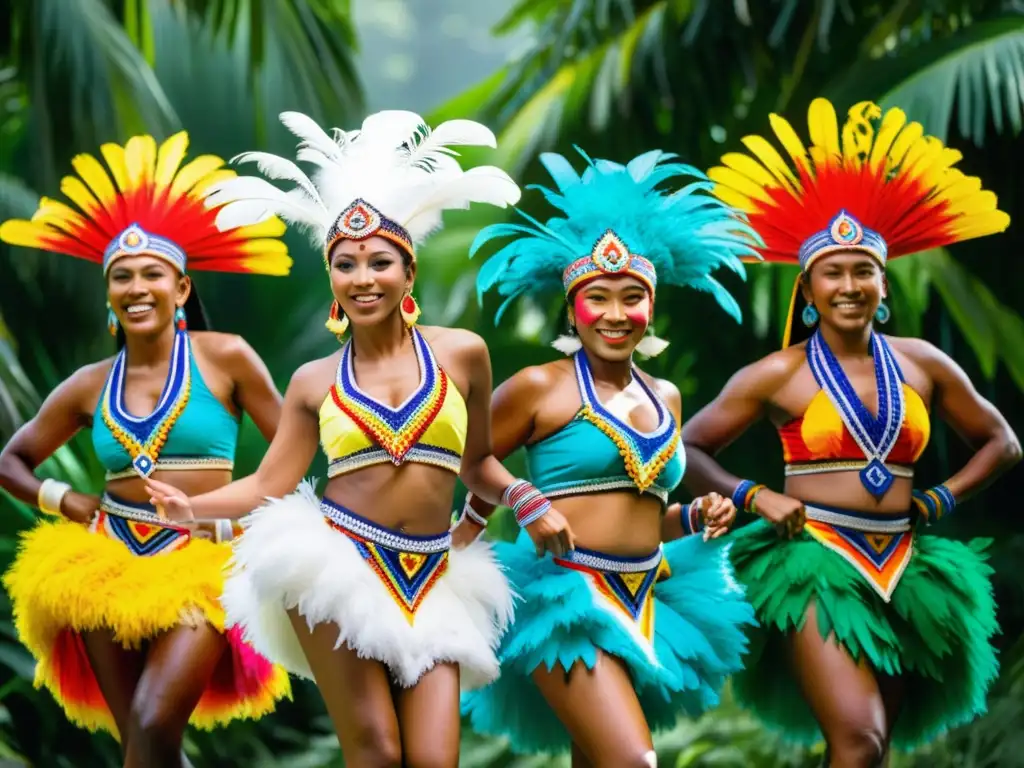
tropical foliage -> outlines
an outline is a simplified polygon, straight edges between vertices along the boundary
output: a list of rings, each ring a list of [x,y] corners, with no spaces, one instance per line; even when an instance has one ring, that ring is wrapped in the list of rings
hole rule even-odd
[[[435,116],[481,116],[500,134],[496,161],[526,181],[540,181],[536,152],[582,145],[592,155],[624,160],[655,146],[679,153],[696,165],[707,168],[748,133],[762,133],[773,109],[799,124],[812,97],[826,94],[842,109],[863,98],[902,106],[931,131],[964,150],[963,168],[984,178],[1016,221],[1024,220],[1024,201],[1016,183],[1024,166],[1024,10],[1010,0],[803,0],[714,2],[710,0],[521,0],[493,32],[528,41],[519,57],[436,110]],[[356,33],[348,0],[0,0],[0,134],[0,219],[31,214],[41,193],[53,194],[72,155],[144,129],[161,138],[182,127],[190,131],[193,151],[229,156],[256,147],[286,153],[292,144],[274,118],[283,108],[303,110],[331,125],[352,125],[364,109],[354,50]],[[1015,226],[1008,235],[897,263],[890,271],[895,332],[925,336],[955,355],[984,393],[1007,413],[1020,413],[1024,398],[1024,325],[1018,293],[1024,274],[1016,256],[1024,242]],[[89,265],[5,248],[0,253],[0,440],[5,440],[55,384],[78,366],[110,353],[112,344],[103,333],[103,289]],[[1003,674],[992,694],[989,715],[915,756],[899,756],[893,766],[1024,766],[1024,748],[1016,725],[1024,714],[1024,584],[1017,564],[1024,549],[1009,479],[970,504],[939,532],[957,536],[990,535],[1001,614]],[[755,266],[746,284],[728,283],[746,310],[742,328],[724,319],[707,297],[670,295],[659,302],[659,333],[674,342],[650,369],[680,384],[688,413],[710,399],[733,370],[777,346],[780,316],[789,301],[792,273]],[[246,335],[282,386],[299,363],[332,350],[333,339],[321,328],[328,304],[317,259],[298,236],[290,236],[297,267],[288,280],[200,276],[199,284],[216,327]],[[465,252],[476,230],[494,215],[460,211],[423,253],[416,294],[429,321],[474,327],[488,338],[498,382],[524,365],[554,358],[546,345],[562,323],[559,301],[525,303],[498,329],[491,324],[491,299],[480,309]],[[7,605],[0,605],[0,758],[40,765],[116,765],[116,744],[70,728],[47,694],[32,690],[32,661],[16,642]],[[294,701],[257,724],[238,724],[214,734],[192,733],[186,748],[196,765],[329,766],[342,764],[316,691],[300,683]],[[728,701],[721,708],[658,739],[659,759],[673,766],[814,766],[822,753],[788,750]],[[780,477],[781,463],[771,430],[762,428],[729,449],[724,458],[744,476]],[[101,475],[84,436],[79,436],[41,469],[83,488],[97,488]],[[465,734],[463,766],[533,766],[565,764],[545,758],[516,758],[502,742]],[[921,470],[923,482],[943,480],[970,455],[957,439],[939,427]],[[0,501],[0,568],[10,561],[17,532],[32,523],[33,511],[6,498]],[[245,472],[259,459],[265,444],[246,422],[238,465]],[[508,537],[515,526],[500,520],[493,534]],[[526,193],[523,206],[538,212],[536,195]],[[431,14],[413,3],[405,13]]]

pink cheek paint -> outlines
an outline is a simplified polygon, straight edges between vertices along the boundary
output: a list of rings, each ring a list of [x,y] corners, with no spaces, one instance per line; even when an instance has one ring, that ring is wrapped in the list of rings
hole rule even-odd
[[[591,326],[601,317],[601,313],[595,311],[588,306],[581,293],[578,293],[574,299],[574,311],[577,322],[587,326]]]
[[[631,322],[635,328],[639,328],[645,331],[649,323],[649,306],[645,304],[627,308],[626,316]]]

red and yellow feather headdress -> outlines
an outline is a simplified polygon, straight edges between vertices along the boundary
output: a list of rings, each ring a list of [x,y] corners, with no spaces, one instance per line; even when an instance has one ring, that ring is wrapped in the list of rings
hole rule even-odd
[[[954,167],[963,155],[927,134],[919,122],[908,122],[904,111],[893,107],[884,113],[874,102],[860,102],[851,108],[841,131],[833,105],[823,97],[812,101],[807,118],[811,145],[806,147],[788,121],[776,114],[769,115],[770,124],[789,161],[762,136],[747,136],[742,141],[751,154],[729,153],[707,175],[715,182],[714,195],[745,213],[765,244],[758,249],[765,261],[798,264],[806,272],[817,258],[837,250],[861,250],[873,256],[883,267],[888,259],[1005,231],[1011,218],[997,207],[996,194],[983,188],[979,178],[967,176]]]
[[[187,267],[191,270],[287,275],[293,262],[281,237],[286,225],[275,217],[254,225],[220,231],[215,224],[218,207],[207,208],[203,201],[211,185],[236,176],[219,156],[200,155],[183,166],[188,144],[187,132],[178,132],[158,147],[152,136],[133,136],[125,146],[109,143],[100,148],[107,167],[90,154],[80,154],[71,161],[76,174],[63,177],[60,190],[78,209],[44,196],[31,220],[9,220],[0,225],[0,239],[12,245],[38,248],[84,259],[103,266],[104,272],[121,256],[145,254],[165,259],[184,274]]]

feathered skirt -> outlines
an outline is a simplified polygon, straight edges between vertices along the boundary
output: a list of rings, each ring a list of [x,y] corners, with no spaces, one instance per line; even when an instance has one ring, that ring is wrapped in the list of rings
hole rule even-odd
[[[296,492],[280,500],[271,500],[244,520],[245,532],[236,544],[223,599],[230,623],[238,625],[254,647],[295,674],[312,679],[312,673],[286,611],[296,609],[310,626],[330,622],[338,628],[338,648],[343,644],[363,657],[383,662],[399,686],[410,687],[439,662],[454,662],[460,666],[462,687],[470,688],[490,682],[499,672],[495,649],[512,613],[512,594],[488,544],[480,540],[462,549],[450,549],[451,533],[429,537],[411,536],[381,527],[326,499],[320,502],[305,481]]]
[[[111,630],[115,641],[134,650],[160,634],[179,626],[206,623],[225,633],[224,613],[220,600],[224,581],[223,570],[230,556],[230,546],[192,537],[186,530],[159,523],[151,506],[126,502],[107,495],[90,527],[63,520],[43,521],[21,536],[16,558],[2,580],[12,601],[15,624],[20,638],[37,660],[35,684],[49,689],[73,722],[92,731],[103,729],[118,737],[117,727],[96,680],[80,633],[97,630]],[[255,652],[235,630],[227,632],[228,646],[189,722],[206,730],[239,718],[257,718],[273,710],[277,700],[291,695],[287,673]]]
[[[909,749],[984,712],[987,689],[998,673],[998,663],[990,639],[998,629],[984,541],[965,543],[912,532],[908,515],[904,515],[903,533],[879,530],[878,515],[807,506],[808,522],[804,532],[792,540],[781,540],[772,526],[760,520],[738,531],[729,555],[757,615],[760,627],[752,636],[752,651],[745,669],[733,678],[735,698],[790,741],[809,744],[821,740],[821,733],[788,663],[787,635],[803,627],[809,605],[815,604],[819,634],[839,644],[856,660],[866,659],[879,674],[903,676],[907,690],[892,734],[895,747]]]
[[[724,545],[693,536],[672,542],[642,558],[625,558],[579,549],[562,559],[538,558],[530,538],[523,532],[515,544],[498,544],[498,554],[515,591],[524,599],[517,607],[515,622],[506,634],[500,647],[501,677],[489,686],[463,696],[463,709],[475,731],[509,737],[513,750],[522,753],[557,753],[570,748],[571,738],[530,677],[538,668],[571,670],[578,661],[593,669],[600,650],[625,662],[649,725],[653,731],[673,726],[681,714],[695,716],[717,705],[724,680],[739,669],[747,644],[744,629],[754,621],[753,611],[733,577]]]

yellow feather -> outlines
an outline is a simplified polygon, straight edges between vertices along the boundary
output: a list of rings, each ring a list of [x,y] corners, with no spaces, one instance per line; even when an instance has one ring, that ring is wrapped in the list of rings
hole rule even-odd
[[[186,164],[179,172],[171,188],[171,197],[175,199],[186,194],[207,175],[221,168],[224,164],[224,160],[214,155],[201,155]]]
[[[189,192],[189,196],[202,199],[211,185],[222,182],[235,177],[236,173],[232,169],[222,168],[212,172],[201,178]]]
[[[132,136],[125,149],[125,159],[127,171],[128,185],[126,191],[136,190],[152,183],[156,158],[156,143],[152,136]]]
[[[181,131],[168,139],[160,146],[157,157],[154,178],[155,187],[157,192],[163,191],[166,187],[170,186],[186,154],[189,142],[187,131]]]
[[[887,164],[887,170],[891,170],[891,168],[900,166],[903,162],[905,156],[911,147],[919,141],[924,135],[923,128],[919,122],[912,122],[905,125],[903,129],[896,138],[889,153],[889,161]]]
[[[847,119],[842,129],[842,150],[844,161],[851,169],[860,168],[870,158],[870,152],[875,136],[875,130],[872,121],[880,115],[879,107],[870,102],[860,102],[849,109]]]
[[[287,254],[273,253],[259,253],[245,258],[243,262],[247,270],[256,273],[269,276],[287,276],[293,263],[292,259]]]
[[[30,247],[34,248],[43,247],[48,230],[36,223],[23,220],[11,219],[0,224],[0,240],[14,246]]]
[[[987,213],[996,210],[997,204],[996,194],[988,190],[982,190],[970,196],[951,201],[948,210],[952,214],[970,217]]]
[[[875,139],[869,159],[869,167],[876,172],[884,161],[889,155],[894,141],[906,123],[906,116],[904,112],[896,107],[887,111],[882,119],[881,125],[876,133]]]
[[[740,153],[727,153],[722,158],[723,165],[743,175],[760,187],[769,187],[778,186],[774,176],[755,160],[747,155]]]
[[[86,220],[79,212],[59,201],[48,198],[42,198],[38,209],[32,218],[33,222],[55,226],[65,229],[69,227],[86,227]]]
[[[112,177],[118,189],[123,191],[127,189],[128,181],[128,173],[125,158],[125,150],[122,146],[111,143],[101,145],[101,153],[110,169]]]
[[[777,114],[769,114],[769,123],[784,149],[798,166],[805,166],[807,162],[807,151],[800,137],[787,120]]]
[[[117,192],[111,179],[102,165],[94,156],[87,154],[81,154],[72,159],[72,164],[81,179],[89,188],[100,206],[105,210],[109,212],[113,210],[116,204]]]
[[[812,143],[824,149],[827,157],[835,157],[840,154],[839,135],[837,117],[833,105],[826,99],[820,97],[813,100],[810,106],[808,114],[808,121],[809,133]]]
[[[718,166],[709,170],[707,175],[713,182],[727,186],[742,193],[748,198],[759,201],[769,203],[771,198],[766,195],[762,186],[741,173],[731,168]],[[751,159],[747,158],[754,165],[760,169]],[[776,186],[771,179],[770,186]]]
[[[938,191],[937,197],[948,202],[952,202],[977,193],[982,190],[982,184],[980,179],[976,177],[961,176],[960,178],[945,188]]]
[[[100,210],[100,204],[92,194],[89,189],[78,177],[72,176],[66,176],[61,181],[60,189],[65,196],[72,201],[87,215],[93,219]]]
[[[287,227],[283,220],[275,216],[260,223],[235,229],[232,235],[245,238],[272,238],[279,237],[285,233]]]
[[[752,135],[743,137],[742,142],[750,151],[775,178],[780,184],[792,192],[799,188],[799,182],[781,155],[767,140],[760,136]]]
[[[757,206],[755,202],[730,187],[716,183],[712,191],[715,196],[723,202],[735,209],[749,213],[757,210]]]

